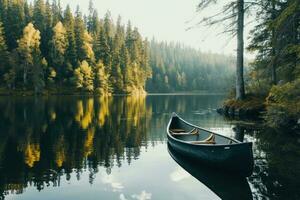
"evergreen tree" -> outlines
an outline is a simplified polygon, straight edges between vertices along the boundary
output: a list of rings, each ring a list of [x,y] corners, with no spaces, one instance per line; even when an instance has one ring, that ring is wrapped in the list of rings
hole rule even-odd
[[[45,31],[46,25],[46,6],[44,0],[36,0],[34,4],[33,17],[33,22],[36,28],[41,31]]]
[[[112,48],[112,33],[113,35],[112,28],[112,22],[110,12],[107,12],[104,19],[103,27],[100,32],[99,34],[97,48],[98,46],[97,53],[97,58],[102,60],[104,65],[105,65],[106,69],[109,73],[111,73],[112,57],[112,52],[111,54]]]
[[[126,28],[126,40],[125,38],[126,48],[127,48],[129,53],[130,53],[130,62],[132,61],[133,53],[130,52],[132,51],[134,47],[133,48],[134,44],[134,40],[132,30],[131,22],[129,21]]]
[[[74,24],[74,22],[75,24],[73,15],[71,12],[70,6],[68,5],[64,13],[64,19],[63,23],[65,27],[67,32],[68,44],[68,45],[65,58],[67,63],[69,63],[69,67],[68,68],[71,73],[66,77],[69,78],[72,73],[73,69],[77,64],[76,45],[75,39]]]
[[[25,23],[26,24],[30,23],[32,21],[33,11],[33,10],[30,6],[27,1],[25,1],[24,6]]]
[[[50,10],[49,12],[49,2],[47,5],[47,9],[44,0],[36,0],[35,5],[34,3],[33,18],[33,23],[36,28],[40,31],[41,35],[41,48],[42,54],[46,56],[47,58],[49,51],[49,43],[48,43],[51,39],[52,19],[52,15]]]
[[[254,69],[251,73],[252,77],[259,80],[256,82],[252,82],[252,84],[260,88],[261,93],[267,94],[271,86],[277,84],[278,80],[285,81],[293,81],[297,76],[295,72],[297,71],[297,47],[299,43],[297,30],[299,26],[299,13],[300,7],[298,1],[291,0],[286,2],[276,1],[278,0],[274,0],[265,2],[258,8],[257,17],[263,20],[259,23],[252,32],[252,41],[248,48],[250,50],[258,53],[254,64],[253,62]]]
[[[21,36],[22,34],[23,29],[25,25],[25,21],[24,4],[23,0],[10,0],[12,1],[8,1],[7,16],[5,17],[6,19],[7,20],[3,21],[5,30],[5,36],[7,40],[7,45],[9,50],[13,50],[14,49],[18,46],[17,41]]]
[[[87,20],[87,29],[90,34],[95,35],[100,31],[100,22],[98,16],[98,14],[94,7],[93,2],[93,0],[90,0],[89,3],[89,14]]]
[[[100,32],[99,31],[99,36],[97,38],[98,41],[97,42],[95,52],[96,50],[96,57],[97,59],[101,59],[107,70],[108,71],[110,71],[109,66],[110,68],[111,55],[110,53],[111,51],[108,39],[105,35],[104,31],[102,28]]]
[[[141,75],[139,83],[145,90],[147,79],[150,79],[152,76],[152,70],[150,65],[149,64],[150,55],[149,44],[147,40],[145,40],[144,42],[143,40],[142,48],[140,54],[141,52],[141,60],[140,64],[141,70]]]
[[[49,45],[49,41],[51,41],[53,33],[53,27],[57,24],[53,24],[53,14],[51,5],[49,2],[49,0],[47,0],[45,6],[45,31],[43,35],[42,36],[42,44],[45,43],[46,46],[44,50],[43,56],[44,56],[49,60],[50,58],[50,54],[51,48]],[[43,48],[42,46],[40,47]]]
[[[75,20],[75,30],[74,28],[75,34],[76,47],[77,55],[77,59],[80,61],[85,60],[89,62],[90,64],[94,62],[95,58],[93,48],[92,42],[93,44],[93,39],[90,34],[86,31],[85,25],[82,19],[82,15],[79,9],[79,7],[77,7],[76,15]]]
[[[129,67],[130,62],[129,58],[129,54],[127,49],[125,43],[123,43],[120,50],[120,66],[123,77],[123,89],[125,92],[128,91],[127,87],[129,84],[129,79],[132,79],[129,77],[131,74]]]
[[[133,57],[134,53],[132,53],[132,51],[134,48],[134,40],[132,30],[131,22],[129,21],[126,28],[126,34],[125,41],[126,51],[125,51],[127,63],[125,70],[125,79],[126,91],[130,91],[132,88],[134,84],[134,70]]]
[[[61,6],[60,4],[60,0],[58,2],[55,0],[53,0],[52,3],[51,7],[53,18],[53,22],[54,26],[56,24],[63,19]]]
[[[116,31],[113,42],[112,57],[111,77],[111,81],[114,86],[114,90],[117,94],[118,93],[122,92],[124,88],[123,81],[123,76],[121,68],[121,57],[120,52],[121,54],[121,50],[122,44],[123,46],[125,42],[124,29],[121,25],[121,17],[119,17],[117,22]]]

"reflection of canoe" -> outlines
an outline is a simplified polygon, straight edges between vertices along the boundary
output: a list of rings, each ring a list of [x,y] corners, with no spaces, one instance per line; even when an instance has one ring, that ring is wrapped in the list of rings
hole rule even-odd
[[[253,169],[253,162],[252,143],[243,143],[231,138],[220,135],[196,126],[189,123],[180,118],[177,114],[173,113],[167,128],[168,140],[169,144],[177,151],[195,160],[208,164],[212,166],[221,168],[224,170],[228,170],[232,171],[236,174],[244,176],[251,176]]]
[[[189,159],[182,155],[177,153],[169,144],[168,149],[170,154],[175,161],[183,168],[189,173],[209,188],[213,192],[223,200],[232,200],[237,199],[248,200],[252,200],[252,194],[248,183],[246,177],[234,176],[232,174],[224,173],[208,167],[198,162],[194,162],[193,160]]]

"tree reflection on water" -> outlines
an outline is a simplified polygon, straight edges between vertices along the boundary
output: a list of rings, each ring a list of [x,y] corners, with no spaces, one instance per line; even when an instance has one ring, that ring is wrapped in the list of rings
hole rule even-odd
[[[125,163],[131,165],[135,160],[140,158],[142,148],[155,147],[157,143],[166,143],[165,128],[171,112],[176,111],[189,121],[196,124],[219,131],[230,129],[230,136],[240,140],[249,140],[254,142],[255,171],[253,175],[248,179],[254,199],[300,199],[300,193],[298,189],[300,173],[300,160],[299,137],[279,130],[275,131],[264,128],[258,129],[254,126],[246,127],[242,125],[233,125],[216,114],[214,110],[223,97],[213,96],[150,96],[146,97],[73,97],[25,98],[9,97],[0,99],[0,199],[10,193],[22,194],[25,188],[31,186],[40,191],[49,186],[54,187],[59,187],[63,178],[69,180],[73,177],[79,181],[84,171],[89,173],[89,183],[93,184],[100,167],[105,168],[108,176],[114,167],[121,168]]]
[[[51,184],[55,186],[59,186],[60,177],[65,174],[68,180],[71,178],[71,173],[75,170],[77,174],[77,179],[80,179],[80,173],[82,169],[88,169],[90,173],[90,183],[93,183],[93,174],[96,173],[99,166],[106,166],[108,174],[115,162],[119,168],[125,160],[129,164],[140,155],[140,146],[147,146],[147,126],[151,117],[151,112],[150,108],[146,108],[145,98],[136,98],[132,97],[120,98],[112,98],[100,97],[98,98],[86,98],[74,100],[69,98],[59,99],[26,99],[1,102],[2,112],[0,125],[1,130],[0,151],[0,187],[2,191],[9,191],[17,193],[22,193],[23,189],[29,184],[35,185],[38,190],[41,190],[47,185]]]

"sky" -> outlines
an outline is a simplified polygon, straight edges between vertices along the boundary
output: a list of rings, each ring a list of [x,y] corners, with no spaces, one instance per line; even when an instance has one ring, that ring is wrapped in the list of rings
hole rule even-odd
[[[210,28],[206,26],[202,26],[188,30],[188,28],[195,25],[202,17],[214,13],[218,8],[214,6],[208,9],[204,12],[200,14],[196,12],[196,7],[199,0],[94,0],[94,6],[98,11],[101,19],[108,10],[111,12],[112,16],[115,22],[119,14],[123,18],[123,23],[127,23],[127,19],[131,21],[132,25],[137,27],[142,35],[150,39],[154,38],[159,41],[178,42],[199,49],[204,52],[210,52],[231,55],[235,54],[236,46],[235,39],[230,39],[230,36],[225,34],[219,34],[222,30],[222,26],[215,28]],[[88,8],[89,0],[60,0],[64,9],[68,3],[74,11],[78,4],[79,5],[83,13],[88,14]],[[246,56],[250,57],[252,56],[246,52]],[[247,35],[248,31],[247,29],[245,35]]]

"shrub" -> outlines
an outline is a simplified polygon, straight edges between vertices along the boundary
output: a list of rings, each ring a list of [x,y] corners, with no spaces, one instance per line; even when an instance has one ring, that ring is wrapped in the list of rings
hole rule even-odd
[[[266,100],[267,109],[266,118],[267,123],[272,127],[288,126],[297,124],[297,123],[300,118],[300,79],[281,85],[277,86],[273,86]]]

